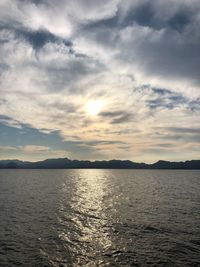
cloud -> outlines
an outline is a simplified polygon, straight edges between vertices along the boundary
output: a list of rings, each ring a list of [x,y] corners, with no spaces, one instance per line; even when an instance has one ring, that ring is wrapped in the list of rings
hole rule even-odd
[[[152,99],[148,99],[148,104],[151,109],[161,108],[163,107],[167,109],[173,109],[181,105],[188,105],[189,101],[189,100],[180,93],[173,92],[169,90],[165,89],[156,88],[152,88],[153,93],[152,94]]]
[[[198,133],[187,130],[195,131],[194,125],[198,125],[200,112],[200,71],[199,48],[200,5],[198,0],[173,1],[123,0],[100,1],[92,0],[61,0],[56,2],[52,0],[1,0],[0,5],[0,126],[1,145],[24,148],[18,153],[36,154],[37,148],[42,155],[42,149],[49,148],[46,152],[67,150],[74,157],[87,157],[102,158],[111,157],[117,153],[119,157],[141,158],[143,153],[147,150],[156,156],[156,149],[166,150],[170,147],[180,148],[184,140],[191,149],[191,153],[186,150],[185,154],[193,156],[195,144],[199,144]],[[99,99],[103,104],[102,109],[96,116],[89,116],[86,108],[88,103]],[[129,146],[129,152],[125,152]]]
[[[44,46],[45,44],[50,43],[55,43],[61,41],[61,40],[54,35],[47,31],[41,30],[37,31],[33,31],[20,30],[16,31],[16,35],[17,35],[23,39],[27,41],[32,45],[35,50],[38,50]],[[70,46],[70,43],[65,42],[65,44]]]
[[[130,113],[125,111],[107,111],[109,112],[103,111],[105,112],[101,112],[99,115],[102,117],[111,119],[110,122],[111,124],[126,123],[130,121],[133,117],[133,114]]]
[[[7,151],[13,152],[11,151],[15,151],[18,149],[16,147],[8,146],[0,146],[0,153],[9,152]]]
[[[198,14],[200,9],[199,3],[196,1],[181,3],[177,1],[171,2],[151,1],[137,1],[137,4],[129,5],[129,10],[124,11],[120,2],[118,12],[112,20],[103,20],[88,31],[85,32],[81,38],[82,44],[85,37],[88,46],[92,46],[92,50],[96,47],[99,53],[103,47],[105,52],[111,50],[116,51],[117,57],[113,58],[118,61],[122,60],[125,66],[129,65],[132,70],[138,78],[142,75],[141,78],[152,79],[161,85],[166,85],[174,87],[180,86],[181,88],[185,84],[194,88],[199,81],[199,68],[198,51],[199,37],[196,31],[199,24]]]
[[[168,127],[167,130],[178,133],[183,133],[196,134],[200,134],[200,128],[192,128],[176,127]]]
[[[157,138],[160,140],[170,140],[173,142],[174,146],[174,147],[178,145],[185,146],[186,144],[188,145],[192,145],[193,147],[194,143],[195,143],[198,148],[200,145],[200,135],[199,137],[200,130],[199,128],[175,127],[170,127],[158,128],[160,127],[156,128],[157,132],[155,136],[157,135]]]
[[[62,149],[58,150],[53,149],[50,147],[45,146],[31,145],[25,145],[27,146],[20,147],[18,148],[19,152],[26,155],[30,155],[33,159],[35,156],[37,160],[38,156],[39,158],[43,159],[55,157],[65,157],[70,156],[70,153],[66,150]]]
[[[49,151],[50,149],[50,147],[43,146],[31,145],[27,145],[23,147],[23,151],[27,152],[28,153],[40,153],[38,154],[42,153],[45,153]]]
[[[117,2],[119,1],[114,0],[109,2],[104,0],[100,3],[96,1],[86,0],[88,1],[74,0],[76,1],[68,0],[61,0],[55,4],[54,0],[46,1],[20,1],[15,0],[13,1],[9,0],[7,1],[1,1],[0,7],[1,9],[1,20],[5,26],[12,26],[15,28],[22,28],[27,29],[31,31],[37,31],[44,30],[49,32],[62,38],[64,38],[72,36],[77,27],[81,24],[86,24],[89,22],[96,21],[114,16],[117,11]]]

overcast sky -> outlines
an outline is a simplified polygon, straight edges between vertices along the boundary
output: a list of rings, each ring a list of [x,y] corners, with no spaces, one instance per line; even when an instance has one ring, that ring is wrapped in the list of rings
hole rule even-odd
[[[200,145],[200,0],[194,0],[75,0],[0,0],[0,159],[15,158],[32,161],[55,157],[65,157],[80,159],[128,159],[139,162],[153,162],[159,159],[174,160],[199,159]]]

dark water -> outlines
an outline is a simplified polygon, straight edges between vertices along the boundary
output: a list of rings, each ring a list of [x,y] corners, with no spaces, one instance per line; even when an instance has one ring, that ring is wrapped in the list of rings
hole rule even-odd
[[[121,266],[200,266],[200,171],[134,170],[0,170],[0,266]]]

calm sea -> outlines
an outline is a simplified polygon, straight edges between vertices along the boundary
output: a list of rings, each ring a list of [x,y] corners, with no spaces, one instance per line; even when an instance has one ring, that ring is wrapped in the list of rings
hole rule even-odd
[[[200,171],[158,170],[0,170],[0,266],[10,267],[15,266],[26,266],[42,267],[53,266],[120,266],[200,266]]]

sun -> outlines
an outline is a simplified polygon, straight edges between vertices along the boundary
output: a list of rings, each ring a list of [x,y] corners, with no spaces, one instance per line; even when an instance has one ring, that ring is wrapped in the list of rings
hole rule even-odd
[[[87,113],[92,116],[94,116],[98,114],[102,109],[103,105],[103,102],[100,100],[91,100],[93,101],[89,101],[86,106]]]

